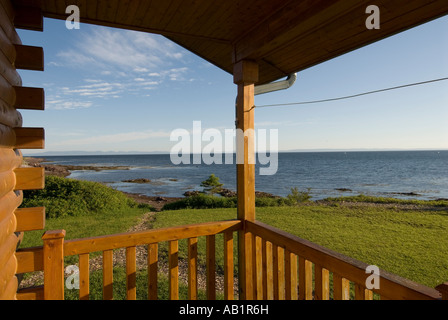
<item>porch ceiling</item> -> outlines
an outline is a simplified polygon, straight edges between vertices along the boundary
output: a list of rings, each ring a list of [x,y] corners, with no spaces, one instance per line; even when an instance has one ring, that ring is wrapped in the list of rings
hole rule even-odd
[[[448,1],[441,0],[299,0],[131,0],[21,0],[41,7],[45,17],[65,20],[68,16],[65,12],[67,5],[78,5],[81,13],[81,22],[161,34],[229,73],[233,73],[233,60],[250,59],[257,61],[260,67],[259,84],[274,81],[294,72],[300,71],[353,50],[442,16],[448,13]],[[372,4],[377,5],[381,13],[381,30],[368,30],[365,25],[368,16],[365,12],[367,7]]]

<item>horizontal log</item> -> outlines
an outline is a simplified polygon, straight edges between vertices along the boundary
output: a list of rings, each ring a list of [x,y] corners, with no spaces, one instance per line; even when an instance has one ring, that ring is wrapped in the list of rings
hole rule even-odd
[[[20,112],[16,110],[13,106],[8,104],[2,100],[0,100],[0,124],[14,128],[17,127],[22,127],[23,123],[23,118]]]
[[[18,280],[16,276],[14,276],[14,277],[10,279],[9,283],[8,283],[4,293],[0,296],[0,300],[15,300],[16,298],[16,294],[18,286]]]
[[[6,15],[10,21],[12,23],[14,19],[14,10],[12,5],[11,0],[0,0],[0,9],[5,11]]]
[[[261,237],[266,240],[283,247],[294,253],[339,275],[349,280],[359,284],[364,284],[366,280],[367,276],[366,272],[367,264],[343,255],[278,229],[260,222],[255,222],[245,221],[247,231]],[[395,299],[402,300],[429,300],[441,298],[437,290],[418,284],[385,271],[380,271],[381,283],[380,289],[373,292]]]
[[[21,165],[23,161],[22,153],[18,150],[8,149],[0,149],[0,173],[2,173],[6,171],[11,171],[15,169]]]
[[[34,247],[32,248],[20,249],[16,251],[16,256],[18,264],[16,273],[19,274],[32,272],[39,271],[43,271],[43,247]]]
[[[13,65],[15,61],[16,57],[16,50],[14,45],[8,37],[2,28],[0,28],[0,49],[7,58],[9,62]]]
[[[44,71],[44,52],[42,47],[29,46],[19,45],[15,45],[16,56],[15,63],[15,68],[19,69],[39,71]]]
[[[0,246],[0,266],[4,266],[14,254],[16,250],[17,242],[17,238],[15,234],[11,234]]]
[[[109,250],[126,247],[156,243],[167,241],[179,240],[194,237],[204,236],[217,234],[229,231],[235,231],[240,229],[242,224],[240,220],[230,220],[232,221],[213,222],[175,227],[165,228],[154,230],[150,230],[139,232],[128,233],[112,235],[65,241],[64,246],[64,252],[65,256],[77,255],[92,252]]]
[[[45,130],[42,128],[26,128],[20,127],[18,128],[14,128],[15,133],[16,137],[16,143],[15,148],[20,149],[45,149]]]
[[[19,74],[16,69],[2,52],[0,52],[0,74],[13,86],[21,86],[22,84],[22,80]]]
[[[9,236],[15,232],[17,224],[17,220],[16,217],[12,211],[11,214],[7,216],[3,219],[0,222],[0,244],[4,242]]]
[[[16,138],[14,130],[10,127],[0,124],[0,148],[8,148],[13,149],[15,146],[16,142]]]
[[[9,171],[1,173],[0,174],[0,199],[5,202],[5,203],[1,202],[0,203],[0,210],[2,213],[5,212],[8,214],[12,211],[9,211],[9,203],[6,203],[6,201],[8,200],[3,200],[4,197],[13,191],[16,184],[16,178],[14,172],[15,171]],[[6,206],[5,210],[3,207]]]
[[[10,106],[14,106],[16,102],[16,92],[13,87],[4,77],[0,76],[0,99]]]
[[[13,213],[21,204],[23,200],[23,192],[18,192],[10,191],[9,193],[4,196],[0,198],[0,220],[6,219],[6,218],[10,217]],[[2,177],[0,175],[0,182]]]
[[[0,26],[5,32],[5,33],[11,41],[12,43],[17,44],[21,44],[21,41],[19,36],[15,28],[14,27],[13,23],[8,15],[12,15],[12,11],[7,12],[6,8],[2,6],[4,10],[0,10]],[[4,1],[8,1],[6,0],[1,0]]]
[[[28,300],[44,300],[44,287],[42,286],[37,286],[35,287],[27,288],[23,289],[19,289],[17,293],[17,300],[25,301]]]
[[[21,87],[14,87],[14,104],[13,104],[16,109],[39,110],[45,110],[45,93],[43,88]]]
[[[16,271],[17,267],[17,260],[15,256],[16,255],[12,255],[8,262],[0,269],[0,296],[2,296],[5,292],[7,290],[8,284],[15,276]]]
[[[45,186],[45,175],[43,167],[29,168],[18,168],[14,170],[16,177],[16,181],[15,190],[30,190],[43,189]]]
[[[32,231],[37,230],[43,230],[45,227],[45,207],[36,207],[34,208],[21,208],[15,210],[15,215],[17,219],[16,232]]]
[[[22,5],[18,5],[14,8],[15,10],[15,14],[14,25],[16,28],[37,31],[43,31],[43,16],[41,8]]]

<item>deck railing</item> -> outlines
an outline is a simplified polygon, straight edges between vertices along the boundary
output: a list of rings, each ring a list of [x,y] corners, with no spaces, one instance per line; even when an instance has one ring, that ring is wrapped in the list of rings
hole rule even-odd
[[[157,299],[158,252],[160,243],[168,242],[168,261],[169,299],[179,299],[179,270],[178,257],[180,240],[186,239],[188,248],[188,299],[195,300],[198,296],[197,272],[198,264],[198,237],[206,237],[206,298],[213,301],[216,297],[215,282],[215,236],[223,233],[224,265],[224,300],[234,300],[234,232],[240,231],[249,232],[252,236],[252,257],[246,260],[252,271],[251,287],[253,299],[274,300],[326,300],[330,299],[339,300],[359,299],[368,300],[375,298],[399,300],[428,299],[438,299],[447,297],[448,285],[441,285],[435,289],[424,286],[383,271],[379,275],[379,288],[370,290],[366,289],[366,279],[370,274],[366,273],[367,264],[355,260],[260,222],[231,220],[121,234],[64,241],[65,231],[48,231],[43,235],[44,247],[25,249],[17,251],[18,273],[30,272],[40,270],[44,270],[44,287],[22,290],[18,295],[18,299],[64,299],[64,257],[79,255],[79,299],[89,299],[89,266],[90,254],[94,252],[102,252],[103,264],[103,300],[113,299],[113,250],[124,248],[126,253],[126,298],[131,300],[136,299],[136,246],[147,246],[148,278],[148,299]]]

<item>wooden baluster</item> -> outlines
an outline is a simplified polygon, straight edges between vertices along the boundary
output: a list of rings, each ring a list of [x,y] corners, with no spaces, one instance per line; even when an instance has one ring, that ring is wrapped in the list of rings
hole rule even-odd
[[[233,241],[233,232],[225,232],[224,235],[224,300],[234,300],[234,269],[233,252],[234,248]]]
[[[266,299],[269,300],[274,300],[274,264],[273,247],[272,243],[268,241],[267,240],[265,245],[266,249]]]
[[[188,241],[188,300],[197,300],[197,293],[198,295],[197,286],[197,252],[198,240],[195,236],[195,238],[189,238]]]
[[[262,256],[262,239],[259,237],[254,235],[253,240],[253,251],[252,249],[253,257],[253,268],[254,268],[253,272],[254,290],[254,300],[263,300],[263,279]]]
[[[216,300],[216,296],[215,273],[215,235],[206,236],[206,275],[207,273],[206,281],[206,295],[208,300]]]
[[[113,250],[107,250],[103,251],[103,300],[112,300],[113,298]]]
[[[285,264],[286,286],[286,300],[298,300],[298,273],[297,256],[293,253],[286,249],[285,256]]]
[[[315,264],[315,300],[329,300],[329,271],[323,268],[319,265]]]
[[[173,241],[169,241],[169,296],[170,300],[178,300],[179,298],[178,269],[179,271],[178,264],[178,242],[179,241],[175,240]]]
[[[277,247],[277,252],[278,260],[277,258],[278,268],[278,299],[281,300],[285,300],[285,249],[282,247]]]
[[[158,245],[159,244],[155,243],[153,244],[149,244],[148,247],[148,258],[147,256],[148,263],[148,299],[151,300],[157,300],[157,292],[158,288],[157,283],[158,261]]]
[[[313,290],[312,285],[312,263],[309,261],[301,257],[299,257],[299,299],[302,300],[312,300],[312,294]]]
[[[350,281],[337,274],[333,273],[333,299],[336,300],[349,300],[350,298]]]
[[[273,271],[274,293],[274,300],[285,300],[285,281],[284,252],[283,248],[273,244]]]
[[[127,293],[126,296],[127,300],[136,300],[136,247],[135,246],[126,248],[126,288]]]
[[[47,231],[42,237],[43,242],[44,272],[44,300],[64,300],[64,244],[65,230],[57,230],[55,231]]]
[[[356,283],[355,284],[355,300],[372,300],[373,298],[373,292],[370,290],[366,289],[364,285]]]
[[[274,244],[272,245],[272,249],[273,273],[273,280],[274,300],[279,300],[279,276],[278,259],[279,261],[278,254],[278,246]]]
[[[90,289],[89,282],[90,273],[89,262],[89,254],[88,253],[79,255],[79,284],[80,288],[79,295],[80,300],[89,300]]]

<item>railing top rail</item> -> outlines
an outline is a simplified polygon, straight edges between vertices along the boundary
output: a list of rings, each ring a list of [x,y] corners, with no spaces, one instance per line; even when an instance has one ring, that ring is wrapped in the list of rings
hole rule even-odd
[[[288,233],[258,221],[252,222],[246,221],[246,230],[272,243],[286,248],[290,251],[339,275],[349,280],[359,284],[364,284],[368,275],[366,271],[367,264],[328,249],[321,246]],[[410,300],[415,299],[419,300],[424,299],[440,299],[440,293],[436,290],[390,273],[380,270],[380,288],[371,290],[390,299],[399,299]]]
[[[116,249],[135,246],[174,240],[178,240],[202,236],[218,234],[228,231],[235,231],[241,229],[243,223],[239,220],[231,220],[225,221],[211,222],[158,229],[154,229],[143,231],[102,236],[79,239],[65,241],[64,246],[64,255],[69,256],[83,254],[93,252]]]

